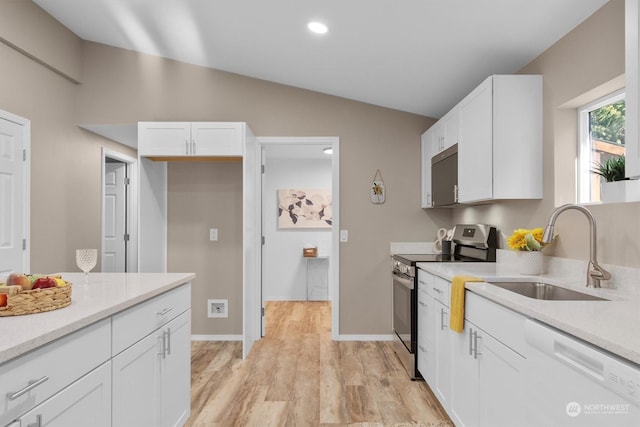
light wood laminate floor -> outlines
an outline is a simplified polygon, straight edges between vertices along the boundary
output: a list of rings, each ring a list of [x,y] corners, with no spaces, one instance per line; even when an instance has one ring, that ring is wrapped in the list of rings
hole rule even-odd
[[[410,380],[397,359],[389,342],[336,342],[331,340],[330,302],[268,302],[266,308],[266,336],[255,344],[246,360],[241,359],[241,342],[192,342],[192,407],[187,426],[429,426],[453,426],[424,382]]]

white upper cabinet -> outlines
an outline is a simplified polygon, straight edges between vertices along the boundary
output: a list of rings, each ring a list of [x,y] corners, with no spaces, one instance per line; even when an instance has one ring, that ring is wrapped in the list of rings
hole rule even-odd
[[[422,179],[422,183],[421,208],[432,208],[431,170],[431,159],[434,154],[433,148],[434,146],[434,135],[433,126],[425,132],[421,137],[422,169],[421,167]]]
[[[469,203],[505,199],[542,199],[542,75],[495,75],[488,78],[458,104],[458,194],[460,203]]]
[[[422,208],[429,208],[433,207],[433,203],[431,183],[431,160],[433,156],[457,143],[458,141],[458,110],[456,106],[425,132],[421,138],[422,168],[422,189],[421,204]]]
[[[239,157],[243,156],[244,124],[240,122],[138,122],[138,151],[140,156],[145,157]]]
[[[434,140],[433,154],[436,154],[450,147],[458,142],[458,107],[455,106],[437,122],[436,132],[437,140]]]

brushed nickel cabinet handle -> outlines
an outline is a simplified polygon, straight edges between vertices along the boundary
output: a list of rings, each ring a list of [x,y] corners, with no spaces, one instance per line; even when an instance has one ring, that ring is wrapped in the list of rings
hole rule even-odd
[[[157,313],[158,316],[163,316],[167,314],[168,313],[174,309],[170,307],[171,308],[166,308],[158,312]]]
[[[40,414],[39,413],[36,417],[36,421],[37,422],[28,424],[27,427],[41,427],[42,425],[42,415]]]
[[[8,400],[14,400],[27,393],[48,380],[48,376],[44,376],[37,380],[29,380],[27,386],[20,390],[16,392],[11,392],[7,393]]]

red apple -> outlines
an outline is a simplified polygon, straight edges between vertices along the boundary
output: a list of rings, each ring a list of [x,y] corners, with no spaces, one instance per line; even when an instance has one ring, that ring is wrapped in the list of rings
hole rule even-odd
[[[33,285],[33,289],[43,289],[57,286],[57,283],[55,279],[51,277],[43,277],[36,279],[36,280]]]
[[[16,285],[21,286],[23,290],[30,290],[32,287],[32,283],[26,275],[17,273],[12,273],[6,278],[7,285],[11,286]]]

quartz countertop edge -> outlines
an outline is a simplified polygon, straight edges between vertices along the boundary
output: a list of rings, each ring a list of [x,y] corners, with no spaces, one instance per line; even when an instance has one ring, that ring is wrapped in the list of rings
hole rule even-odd
[[[529,298],[492,285],[491,281],[510,280],[518,275],[504,276],[497,273],[495,265],[471,263],[461,264],[419,263],[417,267],[450,281],[455,275],[462,274],[475,276],[486,282],[467,282],[464,287],[470,291],[502,305],[531,319],[541,322],[637,364],[640,364],[640,334],[637,329],[640,324],[640,301],[634,298],[617,295],[609,290],[578,289],[582,292],[601,296],[611,300],[607,301],[548,301]],[[561,285],[559,281],[545,277],[545,281]],[[518,280],[524,280],[521,275]],[[565,286],[572,289],[577,287]]]
[[[3,338],[0,342],[0,364],[22,355],[41,346],[102,320],[133,306],[191,281],[196,277],[194,273],[91,273],[88,286],[83,284],[83,273],[60,273],[64,279],[72,283],[71,305],[63,308],[46,312],[27,315],[0,317],[0,326],[3,332]]]

